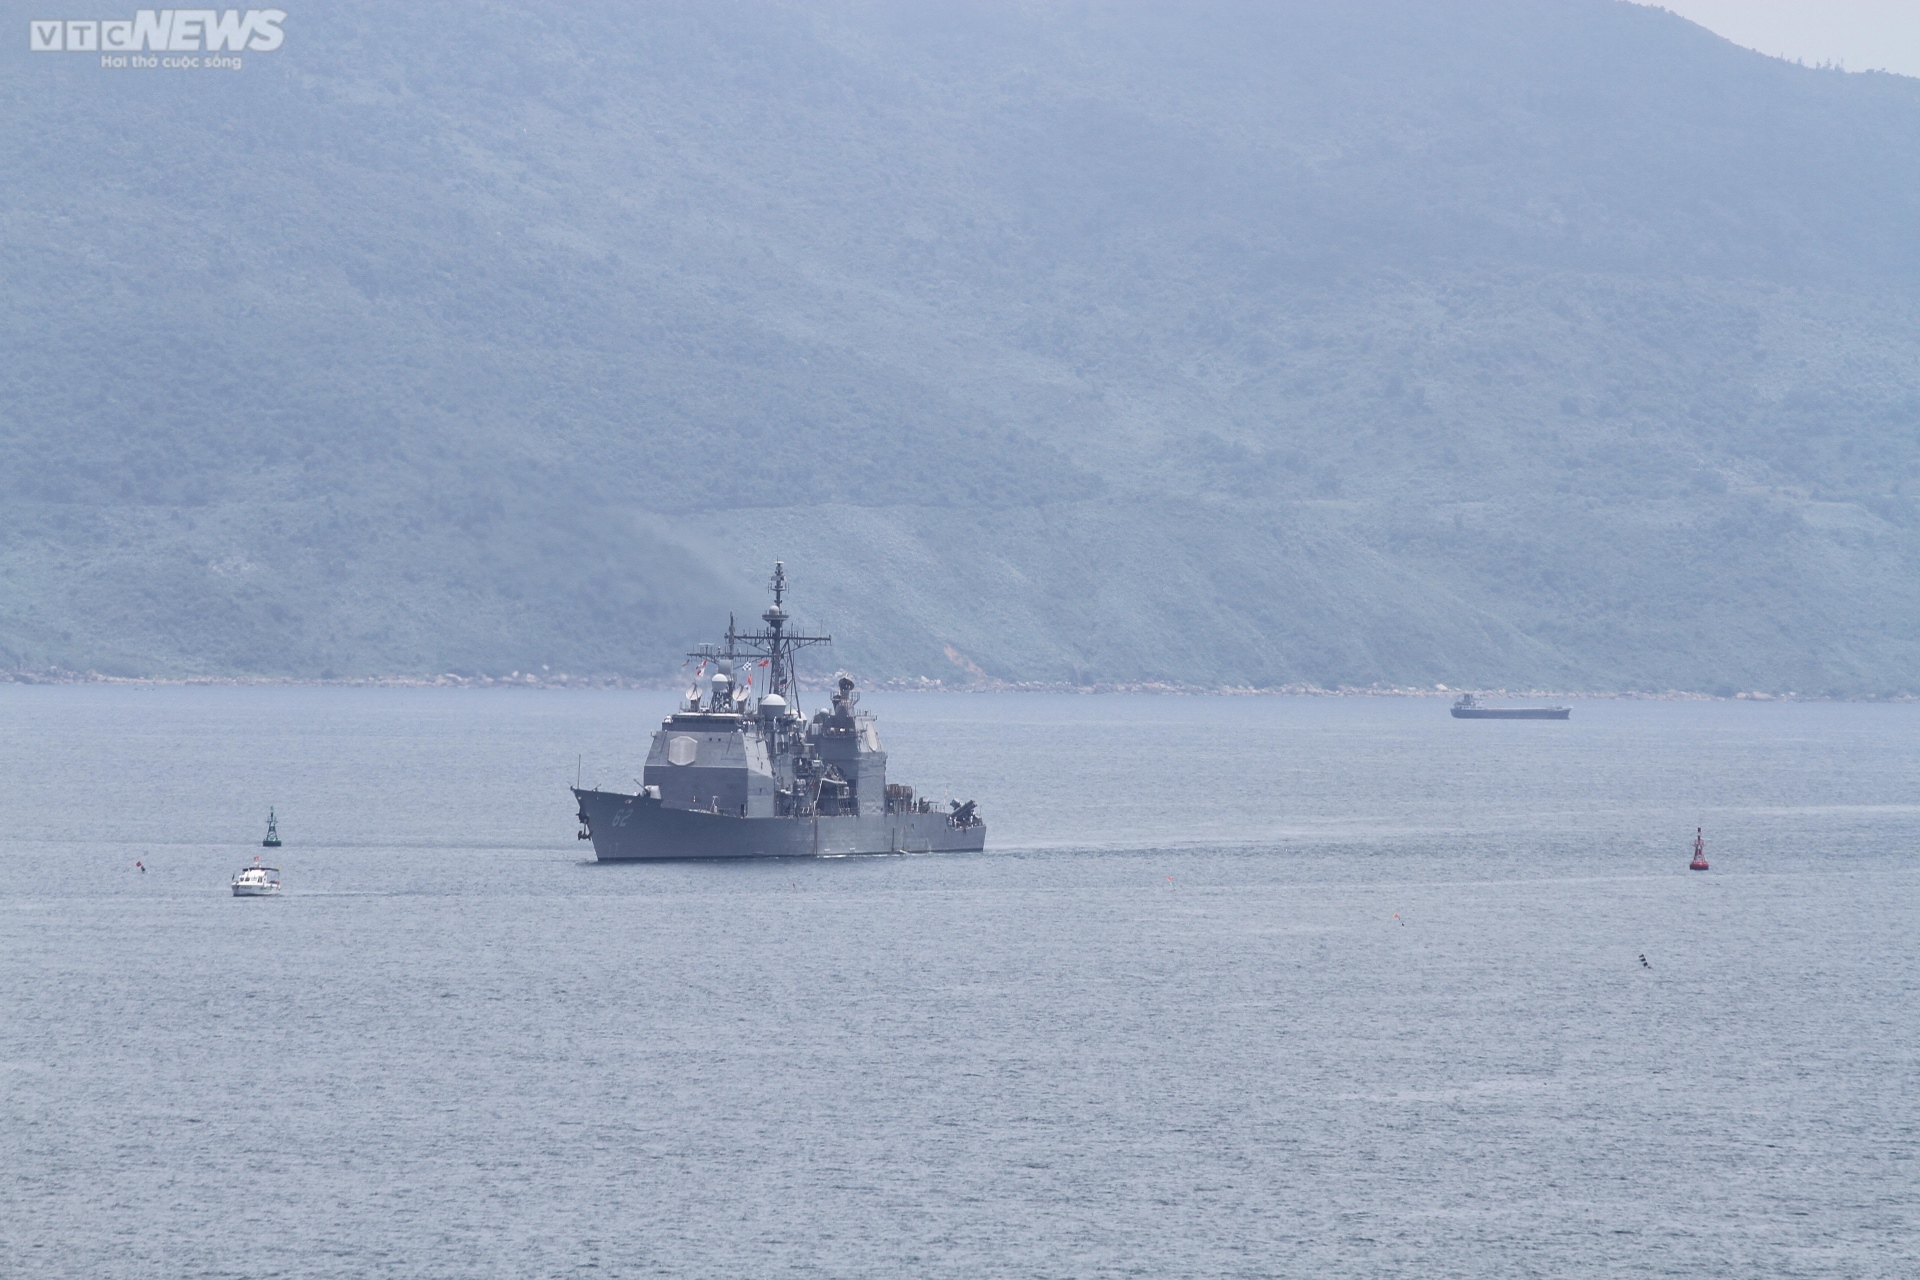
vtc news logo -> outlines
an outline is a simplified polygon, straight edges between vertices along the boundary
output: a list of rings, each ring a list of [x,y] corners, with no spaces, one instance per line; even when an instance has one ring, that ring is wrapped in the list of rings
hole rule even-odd
[[[285,36],[279,25],[288,17],[283,9],[215,10],[208,9],[142,10],[127,20],[30,20],[30,51],[109,54],[152,52],[270,52],[280,47]]]

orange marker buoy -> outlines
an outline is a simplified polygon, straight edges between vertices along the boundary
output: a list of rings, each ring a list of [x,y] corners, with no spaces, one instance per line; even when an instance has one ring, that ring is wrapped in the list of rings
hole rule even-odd
[[[1696,871],[1706,871],[1710,869],[1704,851],[1703,828],[1697,828],[1693,851],[1693,859],[1689,864],[1689,869]]]

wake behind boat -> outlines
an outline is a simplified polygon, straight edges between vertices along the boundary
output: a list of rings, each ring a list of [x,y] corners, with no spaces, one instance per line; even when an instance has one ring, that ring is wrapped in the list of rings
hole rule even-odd
[[[972,800],[939,808],[905,784],[890,783],[873,715],[858,711],[854,680],[842,676],[828,708],[806,718],[795,705],[794,657],[800,649],[829,642],[830,637],[788,634],[784,566],[776,562],[764,631],[738,632],[730,621],[724,648],[709,646],[690,656],[701,663],[682,705],[654,734],[638,794],[575,789],[582,837],[591,840],[598,861],[972,851],[984,848],[985,826]],[[752,686],[756,673],[767,680],[756,701]],[[701,687],[708,666],[715,668],[704,694]]]
[[[1467,719],[1516,719],[1567,720],[1570,716],[1570,707],[1537,707],[1501,708],[1481,706],[1473,694],[1463,694],[1452,706],[1451,713],[1454,718]]]

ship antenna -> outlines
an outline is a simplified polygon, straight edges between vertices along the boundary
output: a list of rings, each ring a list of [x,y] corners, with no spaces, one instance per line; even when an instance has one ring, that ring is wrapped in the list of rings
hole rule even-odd
[[[773,600],[771,607],[760,615],[766,629],[737,636],[755,653],[765,657],[768,667],[768,692],[789,700],[794,696],[795,674],[795,654],[799,649],[830,642],[831,636],[788,635],[786,628],[791,619],[784,607],[784,596],[787,586],[783,561],[776,561],[769,587]]]
[[[768,625],[769,690],[785,698],[790,697],[791,671],[783,635],[785,616],[783,601],[785,587],[784,562],[777,559],[773,576],[769,585],[774,597],[774,606],[763,617]]]

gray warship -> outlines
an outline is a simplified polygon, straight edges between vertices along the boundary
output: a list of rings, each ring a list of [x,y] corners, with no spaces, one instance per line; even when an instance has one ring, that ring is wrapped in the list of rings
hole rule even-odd
[[[986,827],[973,800],[938,806],[909,786],[890,782],[873,715],[860,711],[854,681],[842,675],[829,705],[808,719],[798,709],[794,665],[798,651],[832,639],[789,633],[784,565],[776,562],[771,584],[773,605],[761,616],[765,629],[741,632],[730,618],[724,646],[704,646],[688,658],[701,662],[682,704],[654,733],[637,794],[575,788],[581,839],[590,839],[598,861],[618,861],[982,851]],[[755,675],[766,681],[757,698],[752,690]]]

